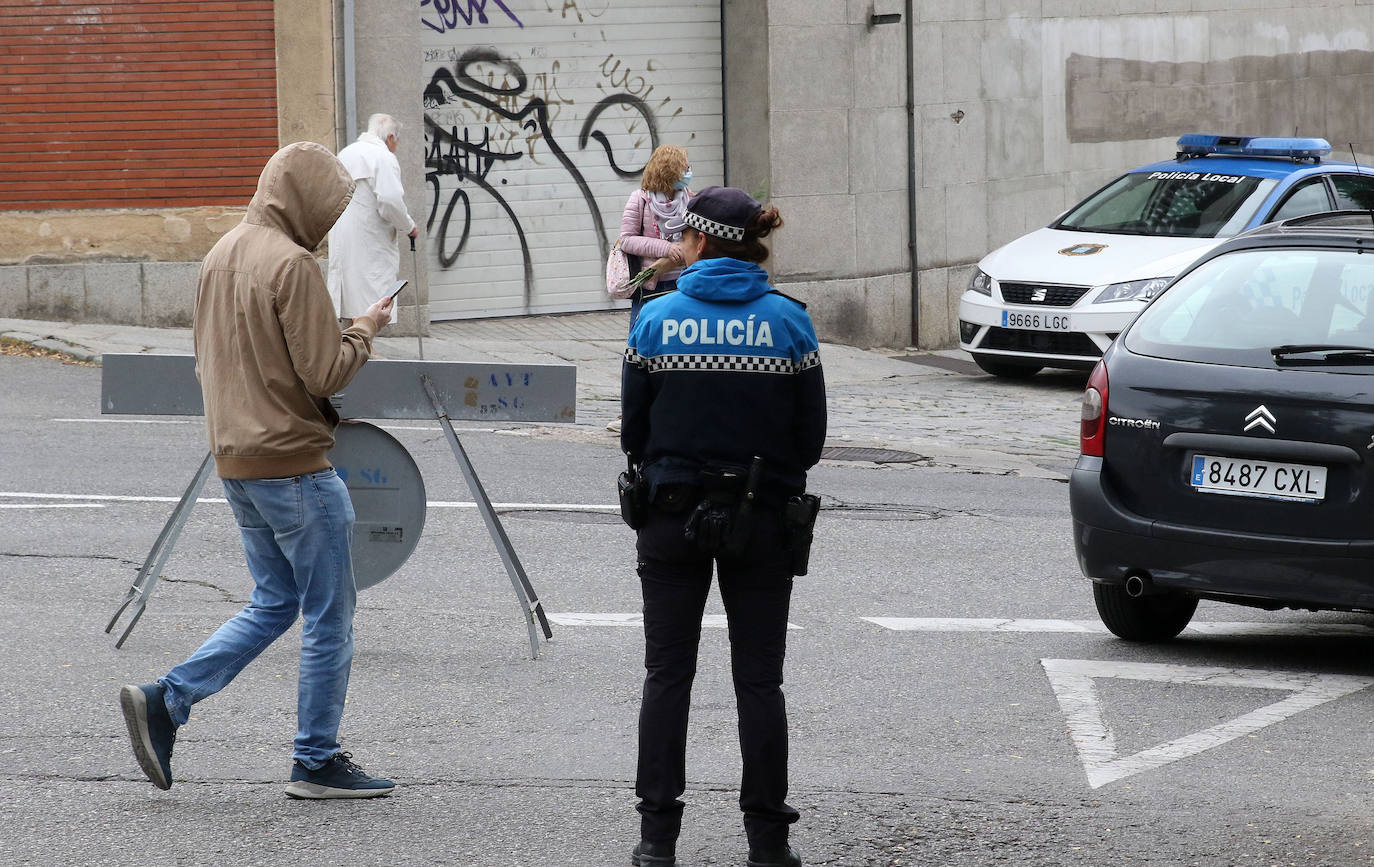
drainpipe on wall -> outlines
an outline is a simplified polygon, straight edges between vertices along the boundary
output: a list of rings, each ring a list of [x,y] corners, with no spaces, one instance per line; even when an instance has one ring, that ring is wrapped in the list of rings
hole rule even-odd
[[[911,287],[911,345],[919,346],[919,276],[917,255],[916,224],[917,217],[916,129],[914,90],[914,0],[905,0],[906,37],[906,94],[908,158],[907,167],[908,221],[908,241]]]
[[[356,140],[357,134],[355,41],[355,0],[343,0],[343,25],[344,101],[346,139],[344,145],[349,144]]]

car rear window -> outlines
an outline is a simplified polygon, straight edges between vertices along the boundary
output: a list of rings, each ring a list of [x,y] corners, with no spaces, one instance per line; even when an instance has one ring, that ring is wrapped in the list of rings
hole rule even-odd
[[[1233,235],[1240,232],[1278,181],[1238,175],[1189,170],[1132,173],[1122,176],[1071,210],[1055,224],[1054,228],[1084,231],[1145,235],[1201,238]]]
[[[1123,339],[1128,349],[1139,354],[1193,361],[1260,367],[1276,367],[1270,348],[1287,344],[1336,344],[1374,348],[1374,309],[1369,302],[1374,291],[1374,255],[1348,250],[1290,247],[1239,250],[1218,256],[1181,277],[1140,314]]]

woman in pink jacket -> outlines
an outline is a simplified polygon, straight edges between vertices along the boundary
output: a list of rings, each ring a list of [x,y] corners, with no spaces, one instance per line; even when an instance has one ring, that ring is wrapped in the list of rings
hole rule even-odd
[[[685,263],[680,243],[681,234],[664,232],[663,226],[671,219],[681,217],[693,193],[688,188],[692,174],[686,151],[674,145],[661,145],[654,150],[643,172],[641,187],[630,196],[623,214],[619,244],[625,253],[638,259],[638,268],[655,267],[658,273],[655,280],[648,282],[632,296],[630,327],[633,327],[643,302],[675,290],[675,282]],[[633,262],[631,273],[636,273]]]

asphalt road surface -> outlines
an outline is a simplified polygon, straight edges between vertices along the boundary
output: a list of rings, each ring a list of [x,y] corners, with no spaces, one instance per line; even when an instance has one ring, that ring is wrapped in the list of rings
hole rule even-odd
[[[361,595],[344,745],[366,769],[398,781],[395,796],[371,802],[297,802],[284,798],[293,732],[298,632],[289,633],[220,694],[198,705],[176,744],[173,789],[156,791],[135,767],[116,702],[120,684],[151,681],[183,658],[247,600],[250,584],[231,517],[214,479],[204,489],[145,615],[120,651],[103,629],[205,451],[199,419],[100,417],[100,370],[43,359],[0,357],[0,863],[625,865],[638,833],[632,786],[642,647],[631,535],[611,509],[620,452],[599,425],[460,427],[460,435],[553,622],[554,637],[532,661],[519,605],[438,426],[425,422],[385,424],[418,461],[430,503],[423,539],[400,572]],[[795,582],[786,684],[792,732],[792,802],[803,814],[792,839],[811,865],[1338,865],[1374,863],[1374,761],[1368,754],[1374,711],[1373,620],[1369,616],[1253,611],[1205,602],[1181,640],[1158,646],[1129,645],[1102,632],[1072,553],[1064,476],[1073,459],[1072,441],[1037,458],[1038,473],[977,471],[930,461],[894,464],[824,461],[810,486],[825,498],[810,575]],[[743,864],[735,719],[720,601],[713,597],[703,638],[690,738],[688,808],[678,852],[683,865]],[[949,376],[947,386],[999,398],[998,424],[1038,428],[1082,385],[1051,375],[1025,385]],[[902,420],[845,392],[836,405],[892,427]],[[977,439],[978,418],[949,418]]]

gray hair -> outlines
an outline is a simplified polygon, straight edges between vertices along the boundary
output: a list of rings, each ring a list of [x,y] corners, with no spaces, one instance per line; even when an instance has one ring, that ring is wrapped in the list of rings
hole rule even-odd
[[[399,133],[402,127],[401,123],[387,114],[378,113],[370,116],[368,120],[368,131],[384,141],[392,135],[399,137]]]

